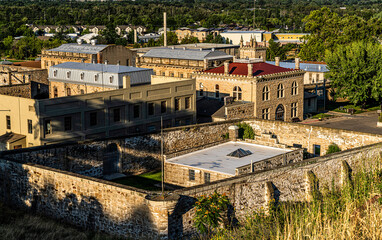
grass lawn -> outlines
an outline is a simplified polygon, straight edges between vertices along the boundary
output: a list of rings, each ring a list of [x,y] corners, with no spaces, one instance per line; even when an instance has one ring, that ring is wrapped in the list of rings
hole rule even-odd
[[[333,115],[322,113],[318,113],[320,114],[317,114],[313,116],[312,117],[312,118],[316,119],[323,118],[321,119],[325,118],[329,118],[334,116]]]
[[[344,113],[347,113],[347,109],[353,108],[354,110],[355,108],[355,114],[357,114],[370,111],[375,111],[380,109],[380,105],[376,104],[369,105],[364,109],[361,108],[361,106],[357,106],[353,105],[348,102],[329,102],[326,107],[327,110],[332,111]]]
[[[150,172],[138,175],[130,176],[114,180],[113,182],[138,188],[151,191],[157,191],[161,190],[160,183],[161,185],[161,172],[159,171],[152,171],[154,172]]]
[[[28,212],[16,209],[13,207],[6,206],[0,202],[0,239],[13,240],[49,240],[53,239],[78,240],[103,240],[122,239],[103,234],[79,229],[67,224]]]

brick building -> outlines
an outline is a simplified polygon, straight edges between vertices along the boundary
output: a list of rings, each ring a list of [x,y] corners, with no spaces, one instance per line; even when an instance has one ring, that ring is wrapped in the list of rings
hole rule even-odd
[[[161,76],[166,76],[182,78],[189,78],[194,71],[206,70],[221,65],[225,61],[233,59],[233,56],[221,51],[215,51],[215,49],[210,50],[196,49],[186,49],[188,48],[179,49],[174,47],[172,48],[157,48],[151,49],[143,55],[137,59],[136,67],[148,68],[152,68],[155,74]]]
[[[254,102],[254,117],[273,120],[290,121],[303,120],[304,88],[303,79],[304,75],[304,71],[299,69],[292,69],[284,68],[266,63],[260,58],[255,59],[237,59],[232,63],[225,62],[223,66],[207,70],[194,73],[196,80],[198,98],[206,97],[220,99],[230,95],[237,101]]]
[[[127,75],[130,79],[131,86],[142,84],[150,84],[151,80],[151,75],[153,75],[153,70],[128,66],[104,64],[83,63],[73,62],[67,62],[50,67],[49,75],[50,89],[50,98],[92,93],[97,92],[113,90],[123,88],[123,77]]]
[[[92,44],[85,44],[80,40],[78,40],[78,43],[72,43],[64,44],[56,48],[47,50],[43,50],[41,56],[41,68],[47,69],[51,66],[66,62],[74,62],[97,63],[105,63],[112,64],[116,65],[135,66],[135,57],[133,52],[125,47],[120,45],[106,45],[96,44],[96,40],[92,40]]]

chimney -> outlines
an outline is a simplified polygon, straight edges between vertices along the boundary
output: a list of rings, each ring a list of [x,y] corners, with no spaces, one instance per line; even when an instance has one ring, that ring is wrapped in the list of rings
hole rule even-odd
[[[224,75],[228,75],[229,73],[229,62],[224,62]]]
[[[204,59],[204,67],[203,65],[204,70],[207,70],[208,68],[208,60],[206,59]]]
[[[300,58],[295,58],[295,69],[298,70],[300,69]]]
[[[10,87],[12,84],[12,73],[10,72],[8,72],[8,83]]]
[[[275,57],[275,66],[280,66],[280,57]]]
[[[134,29],[134,43],[137,43],[137,31],[138,30]]]
[[[83,42],[83,40],[79,38],[78,40],[77,38],[77,42],[80,46]]]
[[[164,27],[164,46],[167,46],[167,16],[166,12],[163,13]]]
[[[123,76],[123,88],[126,89],[130,88],[131,83],[130,80],[130,76]]]
[[[97,40],[96,39],[92,39],[90,42],[91,42],[91,45],[95,46],[97,44]]]
[[[253,77],[253,64],[249,63],[248,65],[247,63],[248,69],[248,77]]]

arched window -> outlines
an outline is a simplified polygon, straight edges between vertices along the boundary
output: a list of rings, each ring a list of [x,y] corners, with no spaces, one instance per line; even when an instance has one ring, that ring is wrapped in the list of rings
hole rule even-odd
[[[111,76],[109,77],[110,83],[113,83],[114,77],[115,76]]]
[[[70,78],[71,76],[71,72],[69,71],[67,71],[67,78]]]
[[[58,76],[57,75],[57,72],[59,71],[55,70],[54,70],[53,74],[54,72],[54,77]]]
[[[84,72],[81,72],[80,77],[81,80],[85,79],[84,78]]]
[[[233,90],[233,96],[235,100],[242,100],[242,91],[240,87],[239,86],[235,86]]]
[[[277,90],[277,98],[283,98],[284,96],[284,88],[283,84],[279,84]]]
[[[217,83],[215,86],[215,98],[219,98],[220,97],[219,86]]]
[[[298,86],[296,81],[295,80],[292,84],[291,93],[291,95],[297,95],[298,93]]]
[[[262,99],[264,101],[270,100],[269,99],[269,90],[268,86],[266,86],[263,88]]]
[[[53,91],[54,93],[54,98],[57,98],[58,96],[58,92],[57,87],[54,87]]]
[[[71,89],[69,88],[67,88],[67,96],[71,96]]]

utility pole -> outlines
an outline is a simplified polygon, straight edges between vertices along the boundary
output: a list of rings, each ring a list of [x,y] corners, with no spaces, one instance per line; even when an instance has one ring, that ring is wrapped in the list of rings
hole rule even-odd
[[[163,118],[161,115],[161,180],[162,194],[163,197],[164,193],[164,160],[163,155],[164,149],[163,151],[164,146],[162,145],[164,145],[163,132]]]

